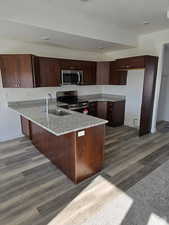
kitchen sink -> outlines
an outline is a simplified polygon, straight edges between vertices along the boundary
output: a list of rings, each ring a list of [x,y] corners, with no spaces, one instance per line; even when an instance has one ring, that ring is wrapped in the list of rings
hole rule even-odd
[[[72,114],[71,113],[61,110],[57,110],[53,109],[55,110],[49,110],[49,114],[55,115],[58,116],[64,116]]]

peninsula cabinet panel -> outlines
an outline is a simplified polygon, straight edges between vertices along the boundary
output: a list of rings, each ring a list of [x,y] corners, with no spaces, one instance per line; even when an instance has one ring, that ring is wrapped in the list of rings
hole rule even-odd
[[[60,70],[59,61],[57,59],[44,57],[38,57],[37,65],[36,66],[37,84],[38,87],[55,87],[59,85],[60,83]]]
[[[65,135],[57,136],[51,133],[35,124],[31,122],[32,142],[40,152],[50,159],[50,161],[63,171],[75,184],[94,174],[101,170],[103,164],[104,142],[105,126],[103,125],[90,128],[81,131],[85,133],[83,135],[79,135],[79,131],[66,134]]]
[[[106,126],[102,125],[101,126],[97,126],[92,128],[85,129],[85,135],[83,136],[78,137],[78,131],[76,138],[77,138],[76,142],[77,146],[76,153],[76,175],[77,173],[76,179],[77,177],[76,183],[77,183],[94,174],[98,172],[102,169],[104,157],[104,143],[105,127]]]
[[[16,55],[0,55],[0,67],[2,78],[3,87],[8,88],[29,88],[34,87],[35,83],[33,64],[33,56],[31,55],[18,54]]]
[[[32,142],[41,153],[45,155],[48,159],[65,173],[68,177],[74,181],[75,181],[75,142],[76,134],[74,133],[70,133],[65,135],[59,136],[57,136],[51,133],[35,124],[31,122],[32,138]]]

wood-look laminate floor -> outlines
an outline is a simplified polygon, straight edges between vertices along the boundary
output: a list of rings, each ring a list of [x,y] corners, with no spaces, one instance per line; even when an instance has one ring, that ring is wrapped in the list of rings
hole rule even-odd
[[[123,191],[125,191],[169,159],[169,132],[163,133],[159,132],[139,138],[135,129],[123,126],[125,127],[112,128],[108,127],[106,129],[105,146],[105,161],[103,170],[98,174],[77,185],[73,184],[62,172],[49,162],[47,158],[40,154],[27,138],[22,138],[0,144],[0,225],[45,225],[65,208],[84,190],[91,184],[96,177],[101,176]],[[84,208],[85,201],[83,205]]]

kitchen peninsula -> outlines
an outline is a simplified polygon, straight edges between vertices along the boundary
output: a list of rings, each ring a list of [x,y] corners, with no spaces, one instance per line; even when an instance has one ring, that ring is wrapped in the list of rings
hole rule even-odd
[[[9,103],[9,107],[14,110],[18,113],[24,118],[26,118],[29,124],[30,134],[30,138],[38,150],[42,153],[48,158],[68,176],[73,182],[77,183],[94,174],[101,170],[104,156],[104,146],[105,124],[108,122],[105,120],[75,112],[58,107],[57,106],[57,110],[61,110],[63,115],[55,115],[54,111],[56,108],[56,104],[52,103],[50,107],[49,113],[46,113],[44,109],[44,103],[41,99],[41,101],[32,101]]]

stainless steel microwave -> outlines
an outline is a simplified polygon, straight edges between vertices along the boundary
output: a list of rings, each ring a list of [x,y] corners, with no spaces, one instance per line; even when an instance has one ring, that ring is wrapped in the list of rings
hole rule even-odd
[[[61,79],[62,85],[79,85],[83,84],[83,71],[73,70],[61,70]]]

